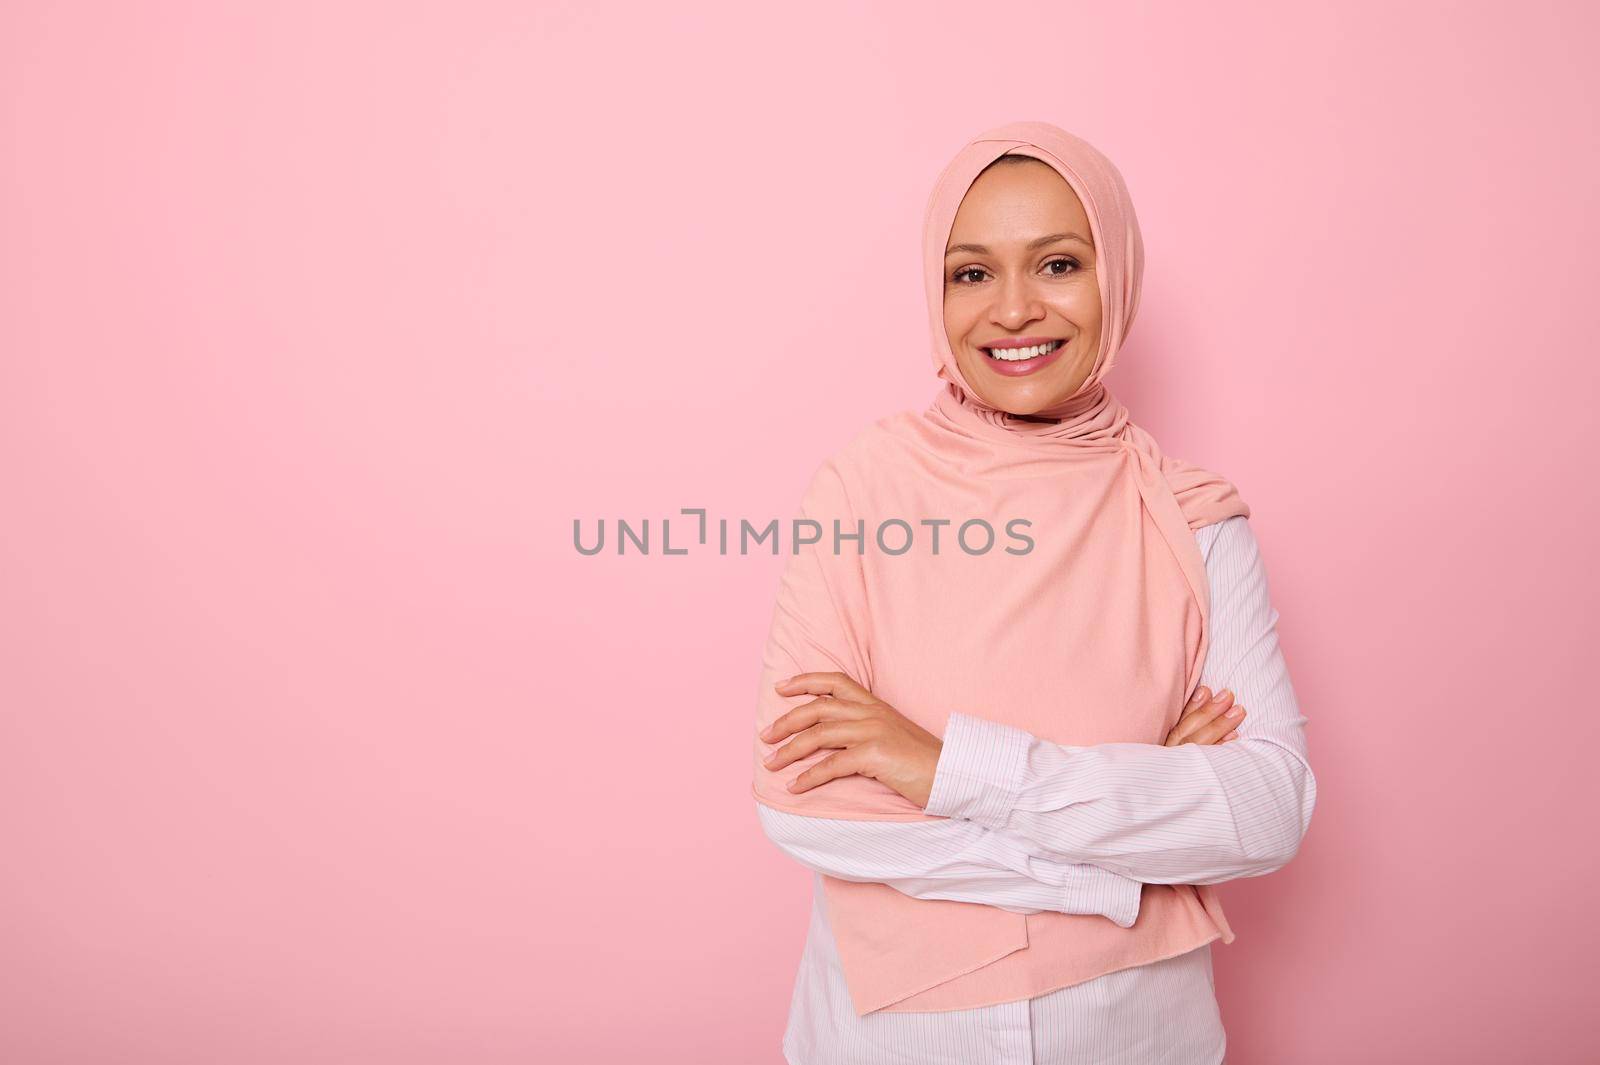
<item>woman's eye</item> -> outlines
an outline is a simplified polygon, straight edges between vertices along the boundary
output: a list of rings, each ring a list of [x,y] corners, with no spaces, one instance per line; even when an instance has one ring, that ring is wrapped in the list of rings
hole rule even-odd
[[[1081,268],[1078,261],[1069,257],[1063,257],[1046,262],[1045,268],[1049,276],[1064,276]],[[968,267],[954,273],[951,277],[952,282],[959,285],[969,285],[979,283],[987,273],[982,267]]]

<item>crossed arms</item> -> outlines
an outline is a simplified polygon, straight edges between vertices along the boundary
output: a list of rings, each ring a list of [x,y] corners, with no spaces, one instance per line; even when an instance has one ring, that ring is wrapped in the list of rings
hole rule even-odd
[[[1080,747],[1051,743],[1020,729],[961,711],[951,712],[926,814],[941,815],[941,821],[867,820],[805,816],[762,803],[758,777],[757,810],[764,832],[777,846],[806,867],[845,880],[883,882],[911,896],[983,903],[1018,912],[1096,913],[1127,927],[1136,921],[1142,884],[1210,884],[1271,873],[1293,858],[1309,826],[1317,791],[1306,753],[1305,726],[1276,634],[1277,611],[1272,607],[1261,553],[1246,518],[1240,515],[1196,531],[1211,589],[1211,639],[1200,682],[1214,690],[1230,689],[1248,712],[1235,740],[1218,745],[1117,743]]]

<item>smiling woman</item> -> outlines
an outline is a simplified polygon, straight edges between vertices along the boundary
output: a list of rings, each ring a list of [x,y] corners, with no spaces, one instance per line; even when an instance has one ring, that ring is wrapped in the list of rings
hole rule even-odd
[[[960,512],[989,520],[1026,512],[1035,546],[1024,555],[909,552],[895,558],[803,548],[785,562],[764,656],[756,714],[754,794],[765,834],[815,876],[815,903],[782,1048],[791,1065],[916,1062],[922,1065],[1221,1062],[1227,1042],[1213,990],[1210,942],[1234,938],[1213,885],[1278,869],[1296,853],[1316,800],[1301,716],[1278,644],[1264,570],[1238,489],[1218,474],[1163,453],[1104,384],[1137,311],[1144,250],[1131,200],[1118,170],[1091,145],[1051,125],[1031,122],[1002,126],[971,141],[941,173],[926,207],[923,254],[933,365],[944,384],[927,410],[883,417],[817,468],[799,510],[825,529]]]
[[[1059,397],[1073,395],[1092,371],[1100,339],[1100,301],[1096,282],[1094,245],[1084,234],[1091,228],[1081,203],[1058,172],[1036,158],[1007,154],[993,162],[977,177],[956,214],[945,259],[947,280],[943,302],[944,329],[964,376],[983,403],[1024,416],[1035,416]]]

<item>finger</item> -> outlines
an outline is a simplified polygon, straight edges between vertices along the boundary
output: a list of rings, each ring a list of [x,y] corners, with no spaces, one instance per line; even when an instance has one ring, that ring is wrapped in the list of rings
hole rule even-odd
[[[760,734],[761,739],[769,743],[776,743],[788,736],[811,726],[828,716],[830,700],[825,697],[802,704],[782,714]]]
[[[1239,736],[1237,729],[1235,729],[1224,736],[1220,742],[1226,742],[1236,740]]]
[[[871,693],[863,686],[842,672],[811,672],[800,674],[779,682],[775,686],[781,694],[794,695],[807,693],[820,695],[829,694],[851,699],[871,699]]]
[[[1221,738],[1240,724],[1246,713],[1245,707],[1235,706],[1217,717],[1210,723],[1195,732],[1192,738],[1193,742],[1204,744],[1213,744],[1221,741]]]
[[[1185,741],[1199,729],[1212,721],[1217,714],[1221,712],[1221,708],[1211,703],[1207,703],[1183,716],[1169,735],[1170,745],[1176,745]]]
[[[1174,728],[1173,733],[1169,735],[1169,739],[1175,737],[1175,741],[1171,745],[1184,742],[1195,732],[1213,721],[1219,714],[1223,713],[1232,700],[1232,695],[1225,690],[1215,698],[1203,702],[1194,709],[1185,714]]]
[[[1193,728],[1193,723],[1187,723],[1190,714],[1206,705],[1211,695],[1210,689],[1203,685],[1199,685],[1191,695],[1180,713],[1180,718],[1173,730],[1168,736],[1166,744],[1170,746],[1178,744],[1185,733]]]
[[[833,779],[856,774],[856,757],[854,750],[845,750],[824,759],[800,773],[788,786],[790,792],[802,792]]]
[[[794,733],[799,732],[825,719],[845,719],[859,717],[862,709],[858,704],[825,696],[796,707],[782,715],[760,734],[760,738],[767,743],[775,743]]]
[[[793,762],[807,757],[819,749],[835,747],[844,748],[867,738],[857,723],[828,721],[803,730],[797,737],[771,754],[762,764],[769,770],[777,770]]]
[[[1189,715],[1194,709],[1204,704],[1205,698],[1209,694],[1205,686],[1197,686],[1180,712],[1179,720],[1168,734],[1164,741],[1165,746],[1177,746],[1190,727],[1187,723]]]

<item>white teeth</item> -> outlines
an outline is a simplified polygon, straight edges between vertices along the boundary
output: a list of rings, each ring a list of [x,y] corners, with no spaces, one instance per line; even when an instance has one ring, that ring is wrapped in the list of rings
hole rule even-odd
[[[1020,361],[1040,356],[1058,347],[1063,341],[1056,340],[1041,345],[1019,348],[999,348],[985,349],[991,357],[1005,361]]]

